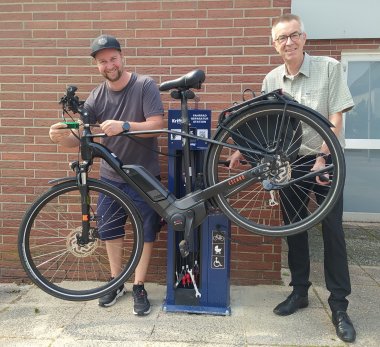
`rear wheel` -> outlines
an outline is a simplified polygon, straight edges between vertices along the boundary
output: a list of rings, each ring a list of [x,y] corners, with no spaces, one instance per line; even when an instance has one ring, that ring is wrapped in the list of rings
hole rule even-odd
[[[299,233],[320,222],[333,207],[343,190],[345,175],[345,166],[343,152],[339,142],[327,123],[306,108],[295,105],[288,105],[284,115],[284,104],[266,104],[252,107],[232,116],[224,122],[213,138],[225,145],[211,144],[207,154],[206,163],[207,184],[210,186],[250,169],[265,164],[267,168],[260,178],[254,178],[241,189],[218,195],[214,200],[227,217],[241,227],[251,232],[264,235],[281,236]],[[317,174],[311,171],[323,142],[325,147],[323,152],[327,153],[325,169]],[[229,158],[236,151],[226,145],[238,145],[243,147],[240,164],[234,169],[228,169]],[[328,180],[326,184],[317,183],[316,175]]]
[[[72,300],[88,300],[97,298],[118,287],[132,275],[141,255],[143,244],[143,229],[140,214],[129,198],[122,192],[111,185],[97,180],[89,180],[87,201],[90,209],[89,224],[90,229],[88,241],[83,241],[82,227],[81,196],[75,180],[56,185],[38,198],[26,213],[22,221],[19,231],[19,250],[20,258],[25,270],[36,285],[46,292],[61,299]],[[110,281],[111,271],[107,250],[107,246],[109,251],[120,253],[122,261],[119,275]],[[123,235],[112,242],[106,242],[99,237],[110,228],[114,228],[117,224]],[[108,199],[107,207],[103,206]]]

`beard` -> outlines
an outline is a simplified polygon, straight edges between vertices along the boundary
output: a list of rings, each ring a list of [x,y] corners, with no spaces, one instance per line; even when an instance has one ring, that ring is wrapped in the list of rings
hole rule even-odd
[[[111,82],[115,82],[119,80],[121,77],[123,73],[123,69],[121,68],[116,71],[117,72],[115,76],[113,77],[111,77],[111,74],[106,72],[103,73],[103,75],[107,80]]]

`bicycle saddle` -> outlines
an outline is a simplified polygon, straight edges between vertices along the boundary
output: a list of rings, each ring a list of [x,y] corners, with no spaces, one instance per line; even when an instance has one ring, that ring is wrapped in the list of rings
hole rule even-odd
[[[205,74],[203,70],[201,70],[197,69],[192,71],[181,77],[174,80],[164,82],[160,85],[159,90],[162,91],[166,91],[172,89],[180,89],[185,90],[193,88],[198,89],[200,89],[202,84],[205,80]]]

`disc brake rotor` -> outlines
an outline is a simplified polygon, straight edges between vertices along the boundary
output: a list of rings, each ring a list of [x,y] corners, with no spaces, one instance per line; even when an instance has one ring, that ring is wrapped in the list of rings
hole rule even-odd
[[[67,250],[71,253],[76,257],[87,257],[95,252],[95,250],[99,247],[101,247],[101,245],[98,238],[97,238],[92,241],[91,241],[84,245],[79,244],[77,235],[81,233],[81,227],[77,227],[69,233],[66,239],[66,244]]]

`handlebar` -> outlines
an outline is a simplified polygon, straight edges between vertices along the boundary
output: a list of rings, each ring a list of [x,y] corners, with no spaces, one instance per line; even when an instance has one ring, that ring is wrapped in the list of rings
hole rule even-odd
[[[75,91],[76,92],[78,88],[75,86],[69,86],[66,91],[66,93],[61,99],[59,103],[62,104],[63,109],[66,110],[72,111],[74,113],[81,113],[83,105],[84,105],[84,101],[80,101],[78,96],[75,95]]]

